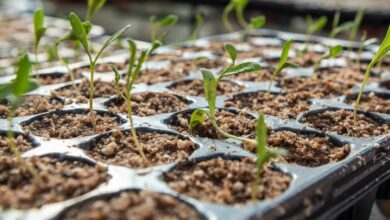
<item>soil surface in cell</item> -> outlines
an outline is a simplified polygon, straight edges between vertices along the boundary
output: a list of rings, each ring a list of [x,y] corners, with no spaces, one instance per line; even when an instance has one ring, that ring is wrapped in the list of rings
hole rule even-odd
[[[216,59],[200,58],[194,58],[196,59],[186,60],[182,60],[174,62],[173,62],[172,66],[173,64],[177,69],[181,70],[186,73],[200,71],[201,68],[213,69],[215,68],[222,67],[225,65],[225,61],[224,63],[221,59],[214,60]]]
[[[124,70],[126,66],[126,64],[124,63],[99,63],[101,64],[96,64],[95,69],[95,73],[107,73],[114,74],[112,70],[111,65],[115,65],[118,70]],[[90,74],[90,67],[88,66],[84,66],[86,67],[82,67],[74,69],[73,72],[76,74],[80,74],[81,76],[84,72],[85,73],[88,75]]]
[[[235,74],[228,76],[225,78],[236,80],[247,81],[256,82],[260,82],[267,81],[271,80],[273,73],[273,69],[271,68],[266,68],[259,71],[245,73]],[[285,77],[285,73],[281,72],[277,77],[279,79],[280,79]]]
[[[180,111],[188,108],[188,101],[171,94],[165,92],[161,93],[153,92],[145,92],[131,95],[132,107],[133,115],[144,116],[150,116],[158,114],[168,113]],[[116,98],[110,101],[107,106],[110,111],[127,114],[128,111],[127,104],[123,98]]]
[[[313,66],[320,58],[321,56],[322,55],[316,52],[310,51],[298,56],[294,57],[290,59],[289,58],[289,62],[294,63],[301,67],[309,67]]]
[[[228,133],[233,135],[240,136],[252,134],[255,130],[255,119],[247,113],[243,112],[236,113],[225,110],[216,111],[216,117],[217,123],[221,129]],[[206,116],[204,121],[191,131],[190,131],[189,127],[189,123],[191,115],[191,112],[186,112],[182,113],[179,113],[172,118],[169,123],[169,127],[183,134],[190,134],[196,136],[211,138],[216,139],[225,139],[225,137],[215,130],[208,118]]]
[[[114,130],[113,133],[108,136],[98,140],[94,140],[92,144],[88,144],[85,148],[87,153],[93,158],[98,161],[123,166],[140,168],[166,164],[186,159],[195,151],[197,147],[195,143],[188,139],[184,139],[174,135],[156,132],[137,132],[137,136],[141,147],[147,159],[146,163],[142,158],[139,150],[134,143],[134,139],[129,131]]]
[[[364,72],[359,70],[354,69],[349,67],[339,68],[340,67],[335,67],[333,68],[326,68],[317,70],[314,75],[315,79],[330,80],[337,81],[341,81],[347,84],[352,87],[357,84],[362,82],[364,77]],[[368,78],[368,83],[372,82],[377,81],[380,79],[377,77],[372,76]]]
[[[29,140],[22,135],[15,135],[14,140],[15,145],[17,149],[18,149],[20,153],[23,153],[33,148],[34,148],[34,144]],[[11,149],[8,144],[8,139],[6,134],[1,134],[0,137],[0,157],[3,156],[12,156],[14,155]]]
[[[37,173],[42,180],[44,184],[38,184],[27,169],[18,162],[16,158],[0,157],[0,191],[2,196],[0,198],[0,206],[5,209],[13,208],[18,209],[23,209],[38,208],[46,204],[58,202],[73,198],[84,194],[92,190],[109,179],[106,168],[98,165],[94,166],[80,161],[66,160],[60,160],[49,157],[32,157],[25,160],[30,166],[34,167]]]
[[[390,95],[388,98],[384,98],[376,95],[376,94],[372,92],[370,93],[364,93],[362,97],[359,104],[359,109],[366,111],[370,111],[388,114],[390,114]],[[356,95],[352,96],[347,96],[346,102],[349,104],[354,105],[356,100]]]
[[[151,219],[181,220],[194,219],[202,219],[199,213],[193,208],[187,204],[171,196],[147,191],[136,192],[132,191],[122,192],[118,195],[105,199],[98,199],[82,203],[82,204],[70,209],[63,214],[59,219],[64,220],[72,220],[76,219],[81,220],[95,220],[99,219],[124,220],[140,219],[144,220]]]
[[[196,79],[192,80],[187,80],[175,83],[169,88],[171,91],[176,92],[183,95],[194,96],[204,96],[204,85],[203,80],[199,79]],[[218,83],[217,88],[217,94],[218,96],[227,95],[234,93],[241,92],[244,88],[245,87],[230,81],[225,81],[223,80]]]
[[[180,80],[185,78],[188,74],[181,69],[177,69],[172,65],[168,66],[161,69],[146,69],[142,70],[139,76],[136,81],[136,83],[144,83],[148,85],[152,85],[153,84]]]
[[[269,135],[267,139],[267,144],[272,147],[285,149],[288,151],[288,155],[275,159],[282,162],[295,163],[304,166],[314,167],[339,161],[345,158],[350,152],[350,145],[346,144],[341,146],[336,145],[328,136],[321,136],[314,134],[306,134],[284,130],[280,131],[274,131],[269,129]],[[244,144],[244,148],[254,153],[256,152],[256,146],[249,144]]]
[[[355,127],[354,123],[353,110],[347,110],[341,109],[339,110],[329,110],[322,112],[313,114],[309,114],[302,117],[301,121],[312,127],[322,131],[330,132],[334,132],[340,135],[344,135],[354,137],[358,137],[365,138],[382,135],[390,133],[390,128],[389,124],[384,123],[367,116],[362,113],[357,113],[357,124]]]
[[[23,102],[20,106],[20,107],[16,109],[15,114],[16,117],[21,116],[27,116],[50,111],[59,110],[63,108],[64,104],[64,102],[60,99],[53,97],[48,96],[28,95],[30,96],[25,96]],[[7,101],[3,100],[4,101],[0,101],[0,118],[5,119],[9,117],[10,111],[10,107]]]
[[[33,77],[39,82],[40,85],[49,85],[63,83],[72,81],[72,78],[70,74],[39,74]],[[84,78],[82,74],[78,72],[79,73],[74,73],[73,76],[75,80],[79,79]]]
[[[225,102],[225,107],[233,107],[238,109],[243,110],[254,112],[261,112],[265,114],[270,115],[276,116],[284,118],[296,118],[299,113],[309,110],[310,106],[310,103],[307,99],[307,95],[298,93],[294,94],[276,94],[264,92],[255,92],[253,93],[246,93],[235,95],[234,94],[233,98]]]
[[[212,203],[223,204],[242,204],[252,202],[253,185],[257,174],[256,161],[252,158],[244,158],[237,160],[231,160],[219,158],[215,158],[195,163],[180,164],[171,171],[164,173],[163,179],[167,182],[170,187],[176,191],[187,196]],[[275,170],[268,166],[264,166],[260,175],[260,180],[257,186],[257,200],[261,200],[270,199],[279,196],[289,187],[292,177],[279,171]]]
[[[92,118],[89,112],[81,113],[57,112],[45,115],[44,115],[34,120],[24,124],[23,127],[26,132],[41,137],[65,139],[93,135],[109,131],[117,127],[121,124],[118,119],[118,118],[106,113],[98,114],[95,113],[96,127],[97,128],[93,129],[93,125]]]

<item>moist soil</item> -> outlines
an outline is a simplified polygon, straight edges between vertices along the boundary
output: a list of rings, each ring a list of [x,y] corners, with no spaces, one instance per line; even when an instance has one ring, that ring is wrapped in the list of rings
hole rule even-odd
[[[18,152],[23,153],[35,147],[33,143],[27,139],[22,135],[16,135],[14,139],[14,141],[16,148],[20,151]],[[12,156],[14,155],[8,144],[7,138],[6,134],[1,134],[0,137],[0,157],[3,156]]]
[[[312,51],[308,51],[300,56],[294,57],[289,60],[292,63],[294,63],[301,67],[310,67],[312,66],[320,59],[321,55],[321,54]]]
[[[281,162],[294,163],[298,164],[302,166],[314,167],[339,161],[345,158],[350,152],[350,145],[346,144],[338,147],[328,136],[321,136],[314,134],[306,134],[298,133],[286,130],[278,131],[269,130],[269,135],[267,138],[267,144],[272,147],[279,148],[283,148],[288,151],[288,155],[278,158]],[[256,146],[249,144],[244,144],[244,148],[256,154]]]
[[[301,122],[305,123],[311,127],[315,128],[322,131],[329,132],[334,132],[340,135],[355,137],[365,138],[382,135],[390,133],[390,125],[380,122],[369,117],[362,113],[357,113],[357,126],[354,126],[354,122],[353,111],[351,110],[339,109],[341,110],[329,110],[319,113],[306,115],[302,117]]]
[[[19,117],[20,116],[25,116],[32,115],[45,112],[59,110],[63,108],[64,104],[64,102],[60,99],[53,96],[51,97],[47,96],[29,95],[28,96],[24,96],[24,98],[23,102],[20,106],[20,107],[16,109],[15,114],[15,116]],[[10,107],[7,101],[3,100],[4,101],[0,101],[0,118],[5,119],[9,117],[10,111]]]
[[[225,102],[225,107],[231,107],[236,108],[242,110],[253,112],[261,112],[268,115],[278,116],[282,118],[296,118],[299,113],[302,112],[308,111],[310,107],[310,103],[307,98],[305,94],[298,93],[286,94],[285,95],[272,93],[262,92],[255,92],[253,93],[245,93],[234,95],[233,98]]]
[[[341,81],[337,81],[330,79],[317,79],[313,77],[291,77],[293,78],[288,78],[277,81],[277,86],[282,88],[283,93],[290,94],[297,94],[299,93],[301,97],[315,98],[319,99],[326,98],[334,98],[339,96],[346,95],[353,87],[353,85]]]
[[[245,81],[258,82],[268,81],[271,80],[273,73],[274,70],[271,68],[266,68],[259,71],[253,72],[244,73],[229,75],[227,78],[229,79]],[[278,79],[285,78],[285,73],[281,72],[277,77]]]
[[[386,98],[378,96],[373,92],[369,92],[371,93],[366,93],[362,95],[359,105],[359,109],[366,111],[370,111],[388,114],[390,114],[390,97]],[[354,105],[356,100],[356,95],[350,95],[352,96],[347,96],[346,100],[346,104],[347,103],[351,105]]]
[[[134,115],[143,116],[149,116],[180,111],[188,108],[189,104],[185,99],[176,96],[165,92],[161,93],[153,92],[145,92],[131,95],[132,105],[132,110]],[[108,110],[114,112],[119,113],[123,113],[127,114],[128,111],[126,101],[122,98],[116,98],[111,101],[107,104]]]
[[[92,120],[89,112],[81,113],[55,112],[50,114],[44,115],[34,120],[23,124],[24,132],[30,133],[37,136],[51,138],[55,138],[64,139],[80,137],[93,135],[109,131],[117,127],[121,124],[118,120],[118,118],[106,113],[96,114],[95,112],[96,126],[96,130],[93,129]]]
[[[136,81],[136,83],[144,83],[148,85],[159,83],[174,81],[183,79],[188,76],[188,73],[184,72],[183,70],[177,69],[172,65],[168,66],[168,67],[160,69],[148,69],[142,70],[139,76]]]
[[[332,68],[326,68],[317,70],[314,76],[315,79],[322,79],[327,80],[340,81],[345,83],[352,87],[357,84],[362,82],[364,77],[364,72],[361,71],[350,67],[344,67],[342,68],[338,67],[334,67]],[[380,80],[378,79],[380,78],[372,76],[368,78],[368,83],[372,82]]]
[[[115,65],[118,70],[122,70],[125,69],[126,65],[125,63],[99,63],[101,64],[96,64],[95,69],[95,73],[108,73],[113,74],[113,72],[111,68],[111,65]],[[83,73],[87,73],[89,76],[90,71],[90,67],[88,66],[84,66],[86,67],[82,67],[74,69],[73,71],[77,76],[77,74],[82,75]]]
[[[253,185],[257,174],[256,161],[252,158],[244,158],[237,160],[218,158],[198,162],[194,162],[179,164],[172,170],[164,174],[163,178],[171,188],[180,193],[200,200],[212,203],[233,205],[234,204],[242,204],[252,202]],[[259,184],[257,188],[257,200],[261,200],[270,199],[279,196],[289,187],[292,177],[274,169],[269,166],[264,166],[261,173]]]
[[[0,157],[0,192],[2,196],[0,198],[0,207],[7,209],[13,208],[18,209],[23,209],[38,208],[43,205],[67,200],[84,194],[94,189],[108,180],[107,168],[98,165],[94,166],[77,160],[60,160],[49,157],[31,157],[26,160],[27,163],[35,168],[44,183],[40,185],[38,184],[24,166],[21,166],[19,161],[15,158],[4,157]]]
[[[256,123],[254,117],[244,112],[235,113],[230,111],[224,110],[216,110],[216,119],[219,126],[222,130],[230,134],[237,136],[241,136],[248,135],[252,134],[255,130],[255,125]],[[190,112],[179,113],[171,118],[169,125],[170,128],[179,132],[186,135],[191,135],[221,140],[226,138],[215,130],[208,118],[206,116],[204,121],[191,131],[190,131],[189,127],[189,123],[192,111],[188,111]]]
[[[186,80],[175,83],[168,88],[173,92],[188,96],[204,96],[204,84],[203,80],[199,79],[195,79],[191,80]],[[227,95],[239,92],[243,90],[244,86],[235,83],[230,81],[225,80],[221,80],[219,84],[218,82],[217,89],[217,94],[218,96]]]
[[[72,81],[72,79],[70,75],[68,74],[39,74],[33,77],[39,82],[40,85],[49,85],[63,83]],[[85,77],[80,73],[74,73],[74,78],[75,80],[80,79]]]
[[[182,53],[180,51],[176,51],[176,53],[162,54],[152,54],[152,55],[148,57],[148,61],[169,61],[173,62],[177,60],[181,57]]]
[[[114,130],[109,136],[92,142],[85,147],[87,154],[98,161],[116,165],[138,168],[154,166],[172,163],[188,158],[197,148],[196,144],[190,140],[181,138],[176,135],[154,132],[137,132],[137,136],[148,162],[146,165],[140,155],[139,150],[134,143],[131,133],[127,131]]]
[[[202,68],[212,69],[221,67],[225,66],[226,63],[221,59],[217,59],[199,58],[200,59],[194,58],[196,59],[187,60],[183,60],[177,61],[172,64],[175,68],[180,70],[187,74],[198,71]]]
[[[52,92],[52,94],[57,96],[76,99],[79,102],[87,102],[89,99],[90,92],[89,91],[90,81],[86,79],[80,83],[76,84],[76,89],[71,85],[66,86],[58,89]],[[114,82],[109,82],[98,79],[99,80],[95,80],[94,85],[94,98],[107,98],[112,96],[118,94],[118,92],[115,88]]]
[[[171,196],[147,191],[136,192],[134,191],[129,191],[125,192],[121,192],[119,195],[104,199],[97,199],[88,201],[74,207],[66,211],[59,219],[64,220],[103,220],[107,219],[116,220],[130,220],[134,219],[141,220],[151,220],[155,219],[172,220],[202,219],[199,213],[189,205]]]

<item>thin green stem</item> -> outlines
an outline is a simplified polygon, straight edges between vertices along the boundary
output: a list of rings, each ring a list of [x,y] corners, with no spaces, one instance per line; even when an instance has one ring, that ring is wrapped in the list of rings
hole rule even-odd
[[[360,89],[357,99],[354,106],[354,125],[356,128],[357,124],[357,111],[362,95],[364,91],[364,89],[367,83],[368,79],[369,76],[373,65],[370,63],[367,68],[364,77],[363,82]]]
[[[223,23],[226,29],[230,32],[234,32],[235,30],[231,23],[230,24],[229,18],[229,14],[233,8],[233,5],[230,4],[226,6],[223,12],[222,19],[223,19]]]
[[[236,9],[236,15],[238,22],[242,28],[243,28],[246,32],[248,28],[248,24],[247,21],[246,21],[243,13],[243,9]]]
[[[94,79],[95,67],[96,63],[92,61],[91,57],[92,56],[88,55],[90,59],[90,79],[89,96],[89,103],[90,113],[92,124],[94,131],[96,131],[96,120],[93,107],[94,88]]]
[[[242,137],[237,137],[239,136],[232,135],[222,130],[218,125],[215,118],[211,118],[210,121],[213,127],[220,133],[224,136],[228,138],[229,138],[243,142],[254,144],[256,144],[256,142],[255,140]]]

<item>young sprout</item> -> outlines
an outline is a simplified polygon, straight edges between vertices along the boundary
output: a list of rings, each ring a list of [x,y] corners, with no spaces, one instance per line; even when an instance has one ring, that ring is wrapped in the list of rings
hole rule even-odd
[[[259,16],[251,19],[250,23],[247,22],[244,16],[244,10],[248,4],[249,0],[231,0],[227,6],[225,8],[223,12],[222,18],[224,25],[229,32],[234,32],[235,30],[232,24],[230,23],[229,19],[229,15],[234,9],[236,13],[236,17],[239,24],[245,31],[247,31],[251,29],[258,29],[265,25],[265,20],[266,22],[265,16]]]
[[[37,72],[38,67],[39,63],[38,58],[38,52],[39,44],[41,40],[47,29],[48,28],[44,27],[44,14],[42,9],[37,9],[34,14],[34,43],[35,65],[34,64],[36,72]]]
[[[249,139],[232,135],[222,130],[218,125],[216,119],[215,113],[216,109],[215,105],[216,101],[218,83],[226,76],[243,73],[257,71],[263,69],[259,64],[252,62],[247,62],[236,65],[236,61],[237,53],[236,49],[231,43],[225,44],[225,49],[231,58],[232,64],[228,67],[223,70],[215,77],[212,72],[206,69],[201,70],[203,78],[204,84],[205,97],[207,101],[208,105],[208,110],[202,109],[196,109],[192,114],[190,120],[189,127],[192,131],[196,127],[203,122],[205,116],[207,115],[213,127],[220,133],[225,137],[234,139],[240,141],[247,141],[250,143],[255,143],[254,140]]]
[[[335,13],[333,20],[332,27],[332,29],[329,35],[329,38],[335,38],[337,34],[344,32],[346,32],[350,31],[354,27],[354,23],[353,21],[349,21],[341,24],[339,25],[340,14],[340,10],[337,10]]]
[[[320,66],[320,64],[322,60],[331,58],[335,58],[341,54],[343,49],[341,45],[336,45],[331,47],[330,47],[328,51],[321,56],[315,63],[313,66],[313,74]]]
[[[189,38],[189,40],[194,41],[198,38],[200,30],[201,27],[204,22],[205,15],[203,11],[198,11],[195,18],[195,24],[194,29]]]
[[[287,61],[290,48],[293,41],[290,38],[283,46],[283,51],[282,49],[281,57],[275,70],[270,81],[268,88],[267,93],[269,93],[273,82],[283,69],[290,67],[296,67],[297,65],[293,63],[291,63]]]
[[[307,48],[310,40],[314,33],[315,33],[323,29],[325,26],[327,22],[327,18],[326,16],[322,16],[316,20],[313,20],[313,19],[309,14],[306,18],[306,22],[307,28],[306,33],[308,36],[305,43],[305,46],[302,51],[303,52],[307,51]]]
[[[363,31],[362,34],[360,41],[359,50],[358,48],[356,63],[357,61],[357,68],[360,72],[360,65],[361,55],[363,51],[364,48],[368,46],[377,42],[377,39],[375,38],[366,39],[367,37],[367,32],[365,31]]]
[[[350,33],[350,41],[354,41],[356,38],[357,33],[359,29],[363,19],[365,11],[365,8],[363,7],[361,7],[356,14],[353,22],[353,26]]]
[[[157,20],[156,16],[151,16],[149,19],[151,23],[152,27],[151,28],[151,41],[153,42],[157,40],[162,42],[167,34],[168,33],[167,30],[159,31],[160,28],[167,28],[176,24],[178,20],[178,17],[175,15],[169,15],[159,20]]]
[[[256,163],[256,174],[252,189],[252,200],[255,201],[257,200],[258,186],[260,182],[260,178],[262,170],[265,164],[271,159],[277,157],[286,155],[287,153],[285,150],[273,148],[268,148],[267,145],[267,126],[265,122],[264,115],[260,112],[256,125],[256,154],[257,158]]]
[[[23,101],[23,96],[24,94],[37,88],[38,84],[30,78],[31,64],[26,53],[23,53],[19,58],[17,64],[16,79],[8,83],[4,84],[0,87],[0,99],[7,99],[10,105],[9,110],[9,114],[7,119],[8,123],[8,128],[6,133],[7,137],[7,143],[9,147],[15,156],[21,164],[23,166],[28,170],[38,185],[42,185],[43,182],[37,171],[21,157],[21,154],[16,145],[14,138],[14,133],[12,130],[12,120],[15,115],[16,109],[20,106]]]
[[[85,20],[87,21],[91,21],[94,14],[101,9],[104,5],[106,1],[107,0],[88,0],[88,8]]]
[[[365,72],[365,73],[362,85],[361,85],[359,93],[355,102],[354,109],[354,125],[357,126],[357,110],[359,106],[360,101],[369,76],[371,72],[371,70],[377,62],[378,62],[385,57],[390,50],[390,24],[389,26],[386,35],[377,52],[369,64]]]
[[[126,85],[122,92],[119,84],[120,76],[119,72],[113,64],[111,67],[115,74],[115,86],[118,92],[122,99],[126,101],[128,117],[130,122],[131,132],[135,145],[138,150],[141,157],[145,164],[149,163],[145,155],[142,147],[139,142],[134,125],[132,109],[132,105],[131,94],[133,86],[140,73],[142,66],[147,59],[150,54],[162,44],[158,41],[153,42],[152,46],[150,49],[142,51],[138,59],[136,65],[136,43],[132,40],[128,40],[130,53],[129,62],[129,67],[126,76]]]
[[[128,25],[112,35],[104,44],[93,59],[92,54],[90,48],[90,44],[88,40],[88,35],[86,29],[80,19],[76,14],[72,12],[69,16],[69,18],[72,28],[73,33],[76,39],[79,41],[88,57],[90,65],[90,73],[89,102],[90,115],[91,117],[93,128],[95,131],[96,127],[96,122],[93,108],[94,86],[94,79],[95,67],[98,60],[101,55],[106,48],[118,38],[119,38],[122,33],[130,26]]]

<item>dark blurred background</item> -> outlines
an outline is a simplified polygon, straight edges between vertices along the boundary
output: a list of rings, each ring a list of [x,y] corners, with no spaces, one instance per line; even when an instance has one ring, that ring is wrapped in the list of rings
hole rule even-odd
[[[227,32],[221,22],[221,15],[224,7],[230,1],[226,0],[107,0],[106,6],[95,16],[93,22],[104,27],[108,33],[112,33],[126,24],[131,24],[132,26],[130,33],[133,38],[146,41],[149,40],[149,16],[154,15],[161,17],[170,14],[175,14],[179,16],[179,21],[177,25],[171,29],[166,39],[169,42],[178,41],[187,39],[194,25],[196,11],[201,10],[206,14],[206,21],[201,30],[200,36],[208,36]],[[341,17],[340,22],[348,21],[353,19],[357,11],[361,7],[365,7],[365,14],[361,30],[366,30],[369,37],[375,37],[382,38],[384,35],[390,22],[390,0],[251,0],[245,11],[247,18],[253,17],[259,15],[265,15],[267,19],[265,28],[270,28],[295,32],[304,32],[306,28],[305,21],[305,17],[308,13],[314,17],[325,15],[329,18],[327,27],[323,32],[318,34],[326,35],[329,33],[332,19],[336,9],[341,9]],[[86,9],[86,0],[43,0],[39,1],[35,0],[3,0],[4,4],[10,7],[16,7],[22,9],[32,10],[37,6],[43,7],[47,14],[60,17],[66,17],[72,10],[84,16]],[[347,34],[343,35],[341,34],[338,38],[347,38]]]

